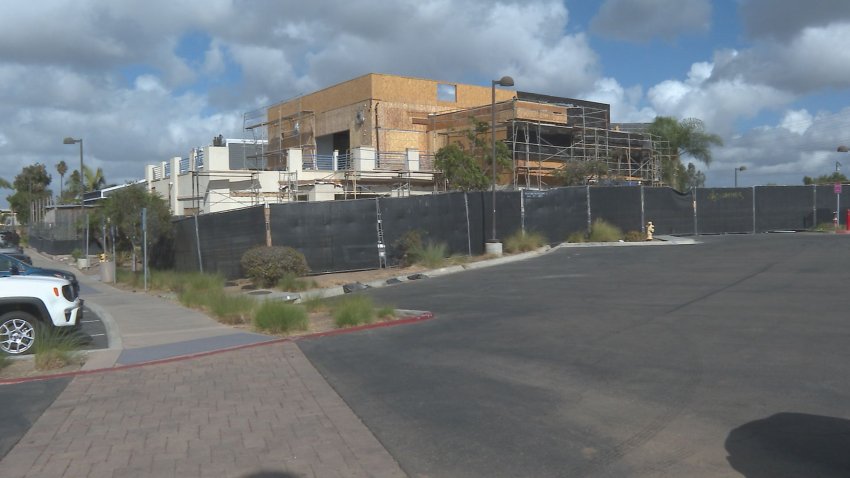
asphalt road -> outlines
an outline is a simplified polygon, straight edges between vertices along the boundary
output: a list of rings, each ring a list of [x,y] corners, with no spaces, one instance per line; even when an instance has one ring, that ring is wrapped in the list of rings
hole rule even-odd
[[[378,301],[406,308],[432,310],[438,318],[425,322],[299,342],[302,350],[412,477],[583,476],[740,476],[755,478],[782,476],[850,476],[850,313],[850,237],[808,234],[702,237],[704,243],[696,246],[580,248],[560,249],[537,259],[369,291]]]

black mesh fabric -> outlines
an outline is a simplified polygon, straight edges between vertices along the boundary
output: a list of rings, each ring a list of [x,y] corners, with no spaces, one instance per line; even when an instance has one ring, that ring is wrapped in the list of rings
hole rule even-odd
[[[270,216],[272,240],[273,245],[291,247],[304,254],[312,272],[326,272],[377,268],[379,264],[377,241],[377,212],[375,199],[360,199],[358,200],[310,202],[270,205]]]
[[[669,187],[659,188],[652,188],[644,187],[643,191],[644,197],[644,217],[646,222],[653,222],[655,229],[655,234],[686,235],[696,234],[693,207],[693,192],[681,193]]]
[[[542,233],[550,243],[556,243],[564,241],[571,233],[587,231],[587,191],[585,187],[568,187],[542,191],[524,191],[525,225],[526,231]]]
[[[697,226],[700,234],[738,233],[753,233],[753,188],[701,188],[696,190],[697,206]]]
[[[641,231],[641,207],[640,196],[641,192],[639,187],[590,187],[591,221],[602,219],[618,227],[623,231]]]
[[[803,230],[807,228],[807,218],[811,217],[814,208],[815,200],[811,186],[768,186],[766,187],[755,187],[756,221],[756,232],[763,232],[785,230]]]

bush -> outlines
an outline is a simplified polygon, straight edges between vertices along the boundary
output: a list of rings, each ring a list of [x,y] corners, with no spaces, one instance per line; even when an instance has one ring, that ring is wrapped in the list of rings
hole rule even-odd
[[[264,301],[257,311],[254,317],[254,324],[257,329],[274,333],[286,333],[296,330],[307,330],[309,321],[307,312],[304,307],[273,300]]]
[[[310,279],[306,279],[300,278],[294,274],[287,272],[283,276],[277,283],[277,288],[286,291],[290,291],[294,292],[303,291],[318,287],[317,281]]]
[[[74,260],[79,260],[77,259],[83,258],[84,254],[80,248],[75,248],[71,253],[71,255]]]
[[[635,230],[632,230],[625,233],[624,240],[627,242],[643,242],[646,238],[645,234]]]
[[[273,247],[259,246],[246,251],[243,255],[240,262],[244,273],[259,287],[274,287],[283,276],[288,273],[301,277],[310,271],[304,255],[292,248],[277,246]]]
[[[433,268],[442,266],[447,256],[447,245],[444,243],[430,243],[413,249],[409,251],[408,255],[414,264],[420,264],[430,268]]]
[[[567,238],[567,242],[572,243],[581,243],[586,242],[587,238],[586,237],[586,233],[578,231],[570,234]]]
[[[336,304],[333,309],[332,315],[334,319],[336,326],[341,328],[371,323],[376,319],[376,313],[372,301],[369,297],[361,295],[354,295],[346,298]]]
[[[423,247],[422,234],[420,230],[409,230],[402,235],[398,240],[393,243],[394,256],[402,267],[409,267],[415,263],[415,256],[411,252],[421,250]]]
[[[622,230],[602,219],[597,219],[592,225],[590,234],[588,238],[589,242],[615,242],[620,240],[623,236]]]
[[[35,356],[35,368],[38,370],[49,370],[61,368],[74,363],[78,363],[82,360],[78,351],[81,344],[79,337],[66,331],[49,327],[41,327],[36,332],[36,339],[33,345],[33,349]]]
[[[524,232],[520,230],[509,236],[505,241],[505,248],[507,253],[514,253],[525,252],[535,250],[540,248],[547,242],[545,237],[541,234],[536,232]]]

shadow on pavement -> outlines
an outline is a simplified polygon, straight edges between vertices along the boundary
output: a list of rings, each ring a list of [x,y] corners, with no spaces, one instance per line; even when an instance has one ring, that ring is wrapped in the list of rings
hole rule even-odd
[[[729,463],[736,470],[748,478],[805,477],[850,477],[850,420],[838,418],[798,413],[779,413],[764,419],[749,422],[731,431],[725,442]]]

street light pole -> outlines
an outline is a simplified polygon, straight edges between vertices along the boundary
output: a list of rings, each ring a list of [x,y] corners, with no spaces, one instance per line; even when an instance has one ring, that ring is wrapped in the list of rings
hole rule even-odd
[[[503,76],[500,80],[491,80],[491,128],[492,152],[492,183],[491,187],[492,191],[492,216],[491,220],[492,226],[492,234],[488,244],[492,244],[491,249],[488,253],[494,253],[501,256],[501,245],[498,240],[496,234],[496,182],[497,178],[496,171],[496,122],[495,99],[495,86],[497,85],[509,87],[514,85],[514,80],[509,76]]]
[[[738,172],[746,170],[746,166],[739,166],[741,167],[736,167],[734,171],[735,172],[734,187],[737,188],[738,186]]]
[[[74,144],[79,143],[80,163],[80,173],[79,180],[80,178],[81,197],[80,202],[81,200],[81,207],[83,203],[83,195],[85,192],[84,167],[83,162],[83,138],[76,139],[69,137],[65,137],[62,144]]]
[[[71,137],[65,137],[63,140],[63,144],[69,145],[79,143],[80,163],[79,179],[80,181],[80,209],[81,215],[84,211],[84,204],[85,182],[84,175],[83,152],[83,138],[75,139]],[[85,243],[81,250],[81,252],[85,251],[86,255],[86,262],[88,259],[88,243],[87,239],[88,231],[88,218],[86,215],[86,233],[82,239]]]

